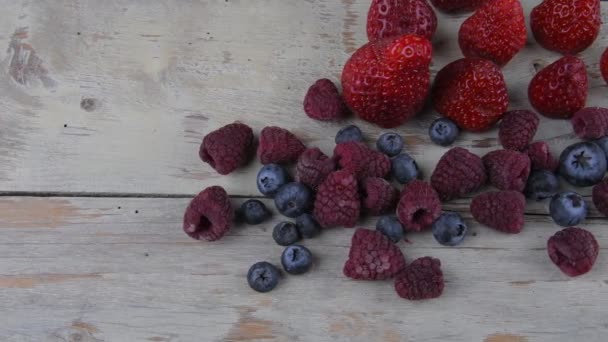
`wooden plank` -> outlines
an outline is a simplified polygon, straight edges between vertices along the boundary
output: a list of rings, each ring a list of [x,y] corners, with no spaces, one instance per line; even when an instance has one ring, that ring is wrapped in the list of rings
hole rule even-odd
[[[426,255],[441,258],[447,284],[444,295],[439,299],[412,303],[398,298],[390,282],[356,282],[343,277],[341,270],[347,255],[353,229],[325,230],[320,237],[303,242],[315,253],[316,261],[311,272],[301,276],[286,276],[272,293],[258,295],[248,288],[245,277],[248,267],[256,261],[265,260],[278,264],[282,248],[271,242],[271,229],[280,217],[259,226],[237,227],[225,238],[215,243],[204,243],[189,239],[180,229],[182,211],[188,199],[78,198],[56,198],[3,197],[0,203],[0,225],[0,300],[3,304],[3,314],[0,320],[0,341],[324,341],[503,341],[604,341],[608,330],[606,307],[608,251],[603,247],[593,271],[576,279],[567,278],[548,259],[545,248],[547,238],[558,229],[544,217],[530,213],[525,230],[519,235],[506,235],[471,223],[472,233],[460,248],[440,247],[429,233],[408,235],[409,243],[399,244],[409,260]],[[595,234],[601,246],[608,245],[608,234],[604,220],[593,218],[582,225]],[[363,224],[370,227],[375,220],[369,219]]]
[[[157,1],[134,0],[123,2],[87,0],[53,1],[32,0],[28,1],[3,1],[3,19],[0,24],[0,66],[4,72],[0,75],[0,182],[0,191],[177,193],[192,194],[211,184],[224,185],[231,194],[248,195],[257,194],[253,180],[259,164],[254,164],[228,177],[220,177],[197,158],[198,146],[203,135],[220,126],[238,120],[248,123],[258,132],[264,125],[275,124],[291,129],[307,143],[331,154],[334,134],[342,124],[314,122],[303,114],[301,102],[307,88],[316,78],[329,77],[337,81],[343,64],[350,54],[366,41],[364,24],[369,0]],[[536,69],[557,59],[557,55],[541,49],[530,36],[527,47],[503,70],[511,93],[511,108],[529,108],[526,96],[527,85]],[[396,130],[406,137],[408,151],[416,157],[427,176],[445,149],[430,144],[426,131],[435,114],[428,107],[419,118]],[[465,16],[439,15],[439,30],[434,40],[435,52],[432,73],[461,56],[455,35]],[[608,42],[605,26],[596,44],[582,54],[591,75],[589,105],[608,106],[604,83],[598,71],[599,56]],[[568,122],[544,120],[536,139],[548,140],[555,153],[575,140]],[[496,130],[481,134],[465,134],[458,143],[482,154],[496,147]],[[381,132],[379,128],[358,121],[371,143]],[[541,0],[523,1],[527,12]],[[608,7],[601,4],[605,16]]]

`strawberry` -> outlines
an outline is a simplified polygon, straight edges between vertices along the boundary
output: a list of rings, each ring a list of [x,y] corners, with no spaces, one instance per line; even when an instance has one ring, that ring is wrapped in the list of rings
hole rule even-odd
[[[429,92],[430,80],[430,74],[429,67],[432,55],[432,47],[430,42],[425,38],[415,35],[404,35],[394,38],[388,38],[368,43],[357,50],[346,63],[342,75],[343,97],[348,106],[361,118],[385,128],[396,127],[414,116],[420,111]]]
[[[447,65],[437,73],[432,92],[433,104],[436,111],[454,121],[463,129],[474,131],[481,131],[486,130],[499,120],[505,112],[508,106],[508,97],[506,85],[502,74],[497,65],[488,60],[477,58],[463,58]]]
[[[523,9],[519,0],[495,0],[486,3],[462,24],[459,31],[459,43],[462,53],[467,57],[476,57],[488,59],[501,66],[509,62],[524,46],[526,42],[526,29]]]
[[[603,77],[606,82],[608,83],[608,47],[603,53],[601,56],[600,61],[600,70]]]
[[[530,14],[530,25],[535,38],[541,46],[549,50],[556,51],[565,54],[576,54],[586,49],[594,42],[598,35],[602,21],[601,22],[600,4],[600,0],[544,0],[541,4],[535,7]]]
[[[528,96],[531,104],[537,111],[546,116],[552,118],[569,118],[576,112],[584,107],[586,102],[588,87],[588,79],[584,62],[573,56],[566,56],[549,65],[537,73],[533,78],[530,83],[528,91]]]
[[[368,12],[367,23],[367,33],[369,41],[398,36],[405,34],[416,34],[424,37],[430,40],[435,32],[437,27],[437,19],[433,9],[425,0],[373,0]]]
[[[431,0],[432,4],[438,9],[444,12],[450,13],[461,12],[466,12],[473,11],[478,8],[489,0]]]

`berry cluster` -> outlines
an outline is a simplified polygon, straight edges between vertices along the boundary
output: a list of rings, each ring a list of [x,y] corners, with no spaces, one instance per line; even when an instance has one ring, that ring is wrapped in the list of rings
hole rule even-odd
[[[417,162],[403,150],[407,142],[396,132],[383,133],[377,140],[374,149],[368,146],[360,129],[352,124],[343,128],[336,134],[333,155],[328,155],[316,147],[307,147],[294,133],[272,125],[261,130],[256,155],[264,166],[259,170],[256,182],[261,195],[273,198],[277,212],[296,221],[283,221],[275,226],[272,235],[276,243],[286,247],[281,257],[282,268],[289,274],[303,274],[313,267],[313,256],[309,249],[296,243],[302,239],[316,237],[321,230],[338,226],[355,227],[362,214],[379,215],[375,231],[358,227],[353,233],[350,250],[343,269],[344,276],[359,280],[381,280],[394,278],[395,290],[400,297],[411,300],[435,298],[443,294],[444,282],[440,260],[425,256],[408,264],[397,243],[408,233],[431,230],[438,243],[447,246],[457,246],[467,237],[468,225],[457,212],[442,212],[442,202],[465,197],[491,186],[498,190],[478,193],[473,196],[469,208],[472,218],[479,223],[504,233],[517,234],[525,227],[526,197],[538,201],[550,199],[549,213],[556,224],[567,227],[547,240],[549,258],[568,276],[577,276],[590,271],[600,248],[591,232],[575,227],[586,219],[588,206],[583,197],[572,191],[560,192],[558,176],[575,187],[593,186],[593,202],[601,213],[608,216],[608,178],[604,179],[608,165],[608,108],[586,108],[588,77],[585,63],[574,55],[588,48],[597,38],[601,22],[599,0],[545,0],[529,14],[532,32],[540,46],[565,55],[536,73],[529,84],[528,96],[532,109],[548,118],[569,119],[577,136],[588,141],[573,144],[562,151],[558,161],[545,141],[533,141],[540,124],[539,116],[531,110],[507,110],[509,103],[507,87],[501,68],[512,60],[526,44],[525,14],[519,0],[430,0],[436,9],[449,13],[475,12],[464,21],[458,33],[458,42],[464,57],[444,66],[431,84],[432,37],[437,27],[437,16],[426,0],[380,1],[372,0],[367,19],[368,43],[359,48],[345,64],[341,78],[342,92],[330,79],[320,79],[309,88],[304,100],[304,111],[312,119],[326,121],[343,120],[351,112],[360,118],[385,128],[397,127],[420,112],[429,95],[433,108],[442,116],[430,125],[428,132],[431,141],[441,146],[453,145],[462,130],[473,132],[486,131],[499,122],[498,140],[504,149],[492,151],[481,157],[462,147],[452,147],[439,159],[427,182],[423,180]],[[213,241],[225,236],[235,218],[250,224],[261,224],[272,215],[261,200],[248,200],[235,212],[225,191],[219,186],[207,188],[193,199],[185,212],[183,229],[191,238]],[[243,123],[233,123],[206,134],[200,148],[200,158],[221,174],[227,174],[247,164],[252,157],[255,144],[253,130]],[[270,263],[260,262],[252,265],[247,276],[249,285],[258,292],[269,292],[279,283],[280,271]],[[601,72],[608,83],[608,48],[599,61]],[[295,182],[286,168],[295,163]],[[403,185],[401,192],[391,183],[390,178]]]

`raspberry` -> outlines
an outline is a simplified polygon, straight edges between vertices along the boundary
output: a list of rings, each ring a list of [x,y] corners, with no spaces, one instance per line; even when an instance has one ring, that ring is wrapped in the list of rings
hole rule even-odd
[[[428,183],[418,180],[414,180],[406,185],[403,190],[397,208],[397,215],[400,221],[406,230],[413,231],[421,231],[426,228],[430,228],[433,223],[441,214],[441,202],[437,193]]]
[[[342,99],[336,86],[330,79],[321,79],[317,81],[309,88],[304,100],[304,109],[306,113],[310,118],[323,121],[336,120],[343,118],[348,114],[348,110]]]
[[[382,280],[394,277],[397,274],[406,266],[405,259],[400,249],[379,231],[358,228],[353,235],[348,259],[345,264],[343,270],[344,275],[350,278],[358,280]]]
[[[546,142],[538,141],[540,142],[535,142],[529,145],[526,151],[531,162],[531,170],[546,170],[552,172],[556,170],[559,165],[559,161],[553,157]]]
[[[465,149],[460,147],[456,147],[451,149],[443,155],[437,164],[435,169],[431,177],[431,184],[437,192],[442,200],[449,200],[460,197],[475,191],[486,183],[487,178],[486,171],[481,158]]]
[[[381,178],[368,178],[363,181],[361,192],[362,192],[362,202],[363,206],[370,214],[375,216],[387,214],[395,209],[396,204],[399,194],[397,189],[392,186],[389,182]]]
[[[253,130],[248,125],[236,122],[222,127],[210,133],[205,136],[199,150],[199,155],[202,160],[207,163],[219,173],[225,175],[230,173],[240,167],[245,165],[251,158],[254,142]]]
[[[549,239],[547,243],[547,249],[549,256],[554,264],[558,266],[562,272],[571,277],[575,277],[586,273],[590,271],[594,264],[598,254],[599,248],[597,241],[592,233],[584,229],[576,227],[569,227],[558,232]]]
[[[604,180],[593,187],[592,194],[592,199],[594,204],[599,212],[608,217],[608,178],[605,178]]]
[[[539,117],[533,112],[526,110],[514,110],[506,113],[500,124],[499,131],[499,138],[500,142],[505,149],[520,151],[524,150],[532,140],[536,132],[539,125]]]
[[[287,130],[276,126],[266,126],[261,132],[259,140],[259,145],[257,150],[257,154],[262,164],[277,163],[279,164],[293,162],[297,160],[300,155],[305,149],[304,145],[297,137]]]
[[[234,217],[234,210],[227,194],[223,188],[219,186],[211,186],[199,193],[189,204],[185,212],[183,222],[183,229],[191,238],[199,240],[204,239],[208,241],[213,241],[222,238],[230,228]]]
[[[407,266],[404,271],[399,274],[395,279],[395,289],[399,296],[405,299],[412,300],[432,299],[441,296],[444,288],[444,283],[443,274],[441,270],[441,263],[439,259],[433,258],[428,256],[417,259]]]
[[[530,171],[530,158],[525,154],[520,152],[509,150],[496,150],[485,155],[482,159],[485,167],[488,173],[489,180],[492,185],[501,190],[512,190],[522,192],[525,188]]]
[[[308,148],[299,157],[296,167],[296,173],[295,180],[304,184],[305,184],[315,191],[327,176],[336,169],[336,162],[334,158],[330,158],[323,153],[319,148]]]
[[[514,191],[498,191],[496,192],[488,192],[477,195],[472,201],[470,205],[470,210],[473,217],[477,222],[489,227],[503,232],[517,234],[523,229],[524,223],[525,198],[522,193]]]
[[[378,151],[370,149],[362,143],[358,142],[347,142],[336,145],[334,152],[334,156],[342,169],[347,170],[356,175],[359,180],[362,180],[369,177],[376,177],[385,178],[389,173],[391,169],[391,163],[389,158],[384,154]]]
[[[575,113],[571,120],[574,132],[582,139],[598,139],[608,134],[608,109],[597,107],[587,107],[589,108],[584,108]]]
[[[356,223],[360,214],[360,204],[357,180],[353,174],[345,170],[332,172],[319,187],[314,204],[314,214],[315,218],[320,225],[325,228],[342,225],[348,227],[353,227]]]

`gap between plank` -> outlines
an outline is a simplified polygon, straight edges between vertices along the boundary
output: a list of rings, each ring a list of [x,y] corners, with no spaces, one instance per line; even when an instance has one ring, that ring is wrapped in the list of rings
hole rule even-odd
[[[177,193],[173,194],[159,193],[128,193],[106,192],[72,192],[50,191],[46,192],[28,191],[0,191],[0,197],[72,197],[95,198],[172,198],[193,198],[196,194],[181,194]],[[245,195],[230,195],[231,198],[265,198],[264,196],[256,195],[251,196]]]

